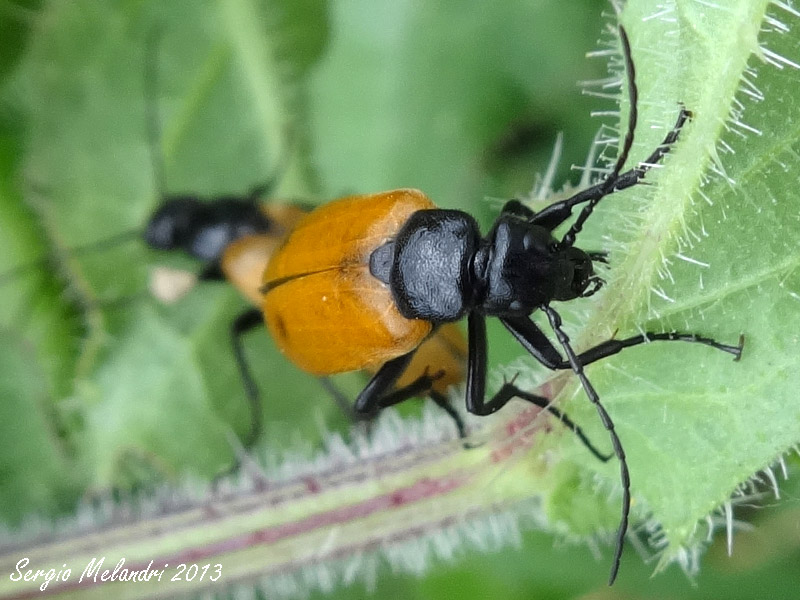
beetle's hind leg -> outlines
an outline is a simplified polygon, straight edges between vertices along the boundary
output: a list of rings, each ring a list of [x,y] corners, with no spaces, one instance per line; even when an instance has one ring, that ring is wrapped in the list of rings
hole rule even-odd
[[[444,395],[432,389],[434,382],[444,375],[444,371],[437,371],[432,374],[427,369],[423,374],[407,385],[394,389],[394,385],[411,362],[414,352],[412,352],[389,361],[380,368],[357,398],[354,407],[354,413],[362,418],[371,419],[381,410],[413,398],[428,396],[443,410],[449,415],[454,422],[460,439],[464,439],[466,435],[466,429],[463,420]]]
[[[230,326],[230,337],[235,359],[249,405],[251,422],[249,431],[241,441],[242,447],[247,451],[251,450],[262,433],[262,418],[263,414],[261,398],[243,349],[241,337],[263,323],[262,313],[256,309],[247,309],[236,317]],[[225,477],[238,471],[242,466],[248,464],[244,456],[238,453],[233,464],[216,475],[213,480],[214,486]]]
[[[430,390],[428,394],[432,401],[436,403],[442,410],[444,410],[453,421],[456,427],[460,439],[465,440],[467,436],[466,427],[464,422],[461,416],[444,395],[434,390]]]
[[[231,327],[231,340],[236,362],[247,398],[250,406],[251,423],[250,430],[242,442],[245,449],[251,449],[262,433],[262,404],[259,392],[245,356],[241,338],[246,333],[263,323],[262,313],[256,309],[248,309],[236,318]]]
[[[536,395],[522,390],[512,383],[506,382],[490,400],[478,404],[476,414],[480,416],[491,414],[503,406],[510,400],[515,397],[531,403],[550,413],[574,433],[586,448],[597,458],[604,463],[608,461],[614,456],[613,452],[606,454],[600,451],[588,438],[581,428],[563,412],[552,405],[548,398]]]
[[[489,400],[485,400],[486,362],[486,337],[485,318],[472,312],[469,317],[469,351],[466,404],[469,412],[479,416],[486,416],[492,414],[501,408],[514,397],[527,401],[551,413],[573,431],[592,454],[602,461],[607,461],[613,456],[602,453],[587,437],[579,426],[560,410],[552,406],[549,399],[521,390],[512,383],[507,383]],[[562,358],[552,346],[543,334],[536,328],[539,335],[528,341],[518,336],[514,327],[506,324],[506,319],[501,319],[520,342],[541,362],[547,366],[556,365]],[[531,321],[524,319],[535,328]]]

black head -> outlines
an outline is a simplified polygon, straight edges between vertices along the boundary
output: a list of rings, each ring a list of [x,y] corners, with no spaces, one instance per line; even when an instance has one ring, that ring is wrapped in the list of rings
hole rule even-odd
[[[501,316],[508,315],[528,315],[534,310],[554,300],[564,301],[583,296],[594,277],[592,260],[583,250],[571,247],[561,249],[558,242],[549,230],[517,216],[508,214],[500,217],[485,241],[486,247],[480,252],[486,257],[481,261],[476,261],[476,279],[485,282],[485,296],[480,305],[486,314]]]
[[[250,200],[236,197],[224,197],[202,201],[190,196],[169,197],[156,211],[150,219],[145,230],[145,241],[150,247],[162,250],[171,250],[180,249],[197,258],[207,261],[219,261],[225,249],[234,241],[244,236],[268,232],[271,224],[258,205]]]
[[[576,247],[570,247],[563,250],[556,251],[553,255],[556,266],[555,271],[560,275],[557,279],[553,299],[560,301],[570,300],[587,295],[587,291],[591,282],[597,280],[594,273],[592,260],[586,252]]]
[[[174,197],[166,200],[151,216],[145,228],[144,237],[146,244],[154,249],[165,250],[181,249],[186,247],[196,228],[196,224],[203,210],[203,205],[194,197]]]

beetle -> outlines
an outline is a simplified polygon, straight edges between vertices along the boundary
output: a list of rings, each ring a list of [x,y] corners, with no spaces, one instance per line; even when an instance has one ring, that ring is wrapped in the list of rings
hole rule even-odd
[[[167,196],[151,217],[145,229],[144,239],[151,248],[167,251],[181,250],[206,263],[198,278],[205,281],[228,281],[256,307],[262,300],[262,273],[279,246],[293,228],[303,220],[309,209],[303,205],[257,204],[257,198],[272,186],[256,187],[245,199],[232,196],[204,200],[192,195]],[[395,404],[411,397],[427,396],[451,417],[462,440],[467,437],[465,425],[460,415],[451,405],[447,397],[447,388],[464,380],[468,346],[460,329],[455,323],[443,323],[421,341],[403,371],[384,391],[382,406]],[[246,310],[233,320],[230,330],[231,346],[250,407],[252,428],[243,442],[245,448],[251,448],[261,434],[262,404],[259,391],[245,356],[242,336],[265,318],[260,307]],[[325,375],[344,371],[336,369],[318,374],[323,385],[343,411],[355,419],[372,419],[377,408],[353,410],[349,402]],[[555,407],[547,405],[546,409],[577,435],[581,442],[596,456],[605,460],[609,458],[598,450],[572,420]],[[375,373],[382,366],[383,361],[363,363],[356,368]],[[348,351],[352,351],[352,339],[347,340]]]
[[[609,194],[637,185],[652,166],[659,163],[674,144],[691,113],[681,105],[675,125],[645,161],[622,173],[632,146],[637,120],[637,87],[630,44],[623,26],[619,26],[630,104],[627,132],[612,170],[598,183],[536,213],[517,200],[509,200],[485,237],[473,217],[464,211],[439,209],[420,190],[406,189],[344,198],[321,207],[302,218],[266,266],[261,289],[264,320],[282,352],[302,369],[319,376],[367,368],[378,370],[355,400],[355,411],[369,414],[403,400],[434,384],[437,377],[427,371],[403,387],[395,384],[408,368],[420,345],[438,328],[466,317],[468,325],[466,409],[478,416],[493,414],[514,397],[548,408],[550,401],[507,382],[490,398],[486,398],[487,350],[485,318],[496,316],[523,348],[548,369],[574,371],[607,431],[620,466],[623,499],[609,583],[613,584],[619,568],[630,511],[630,478],[624,450],[613,424],[583,368],[627,348],[651,341],[679,341],[701,343],[733,355],[738,360],[742,353],[743,336],[737,345],[727,345],[697,334],[677,332],[648,332],[621,339],[611,339],[576,354],[553,302],[589,297],[604,284],[594,271],[594,262],[604,260],[600,253],[585,252],[574,243],[597,204]],[[545,314],[566,359],[530,316],[537,310]],[[582,204],[581,212],[560,239],[553,233]],[[242,329],[259,325],[257,318],[239,322]]]
[[[151,247],[172,251],[182,249],[192,256],[207,261],[199,279],[209,281],[228,281],[251,303],[258,306],[262,299],[262,272],[288,233],[308,212],[308,206],[269,204],[257,206],[255,200],[267,187],[261,186],[246,199],[230,197],[224,199],[223,210],[218,207],[222,199],[201,200],[192,196],[168,197],[152,216],[145,230],[145,239]],[[426,396],[447,413],[454,423],[460,439],[465,440],[467,433],[462,417],[451,405],[447,397],[448,387],[464,381],[467,345],[460,328],[455,323],[445,323],[421,341],[403,372],[385,391],[384,405],[395,404],[409,398]],[[261,434],[262,404],[260,393],[245,357],[242,336],[265,319],[260,307],[244,310],[233,322],[230,329],[231,345],[251,411],[251,430],[243,441],[244,448],[251,448]],[[356,420],[373,418],[376,410],[353,410],[348,400],[327,377],[320,373],[320,381],[344,413]],[[547,409],[569,429],[573,431],[590,452],[604,460],[610,458],[601,453],[572,420],[557,408],[547,405]],[[362,364],[359,369],[375,373],[383,364],[379,362]],[[170,235],[154,241],[153,231],[169,231]],[[213,248],[203,240],[214,240]],[[224,238],[225,244],[216,243]]]
[[[122,233],[73,250],[72,254],[81,254],[132,239],[141,239],[151,249],[167,252],[182,252],[204,263],[198,275],[200,281],[227,281],[256,307],[261,303],[261,276],[272,255],[297,222],[312,209],[309,205],[301,203],[282,204],[260,202],[274,187],[274,178],[253,187],[247,193],[203,197],[195,193],[171,194],[161,191],[159,204],[149,218],[144,228]],[[466,439],[467,433],[462,417],[452,406],[447,396],[448,387],[464,381],[467,347],[463,334],[457,325],[448,322],[421,343],[410,363],[394,384],[401,392],[389,398],[391,404],[413,397],[428,397],[450,416],[461,439]],[[250,429],[241,441],[245,449],[251,449],[262,435],[263,405],[260,392],[245,357],[242,335],[263,319],[261,309],[247,309],[233,321],[230,328],[230,343],[249,406]],[[354,411],[349,401],[327,377],[321,376],[319,381],[344,413],[354,420],[371,420],[376,411]],[[606,458],[588,439],[580,428],[556,407],[548,406],[548,410],[576,434],[590,452],[602,459]],[[43,261],[35,261],[3,274],[1,280],[41,265]],[[160,191],[165,187],[157,160],[155,166]],[[374,373],[381,365],[377,363],[362,366],[365,371]],[[112,306],[125,303],[113,300]],[[156,148],[155,135],[151,145]]]
[[[167,251],[182,251],[206,263],[198,278],[204,281],[227,281],[255,306],[261,303],[261,277],[265,267],[283,239],[310,208],[299,204],[258,204],[257,200],[270,186],[258,186],[245,198],[231,196],[204,200],[190,194],[167,197],[150,218],[144,232],[144,240],[152,248]],[[449,386],[463,381],[466,356],[466,342],[459,328],[450,323],[425,341],[409,366],[403,379],[397,382],[401,387],[418,379],[429,370],[438,374],[432,385],[416,386],[415,396],[428,396],[452,417],[461,439],[467,436],[462,418],[451,406],[445,393]],[[259,308],[247,309],[233,321],[230,330],[231,345],[250,407],[252,428],[243,441],[244,448],[251,448],[261,434],[262,404],[259,391],[245,357],[242,335],[252,328],[251,323],[262,323],[263,316]],[[372,416],[353,412],[347,400],[326,377],[320,381],[344,412],[356,418],[368,418]],[[372,365],[365,365],[364,369],[369,371]]]

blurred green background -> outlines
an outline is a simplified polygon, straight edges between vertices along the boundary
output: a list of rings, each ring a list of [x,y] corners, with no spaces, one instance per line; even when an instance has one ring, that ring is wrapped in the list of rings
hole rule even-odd
[[[589,112],[616,109],[610,101],[584,96],[576,82],[606,77],[604,60],[584,57],[597,46],[611,8],[605,0],[512,0],[495,6],[475,0],[400,3],[354,0],[98,1],[5,3],[0,10],[0,273],[48,255],[50,264],[0,282],[0,519],[16,525],[30,512],[66,513],[87,493],[141,486],[188,472],[208,477],[232,461],[228,432],[245,433],[248,413],[227,342],[227,326],[244,305],[236,293],[216,284],[196,289],[174,306],[164,306],[144,294],[149,268],[159,264],[191,268],[191,261],[150,252],[137,241],[80,256],[69,250],[141,226],[164,193],[243,193],[290,160],[274,197],[319,202],[344,194],[417,186],[441,206],[467,209],[488,225],[504,199],[528,193],[548,163],[557,132],[564,132],[564,149],[555,182],[578,182],[569,165],[583,163],[600,121]],[[732,560],[715,544],[694,586],[676,567],[650,581],[651,567],[628,549],[617,586],[607,590],[608,552],[596,559],[586,547],[566,547],[541,534],[524,534],[521,547],[487,555],[466,553],[455,564],[434,566],[423,579],[382,571],[376,583],[376,597],[431,598],[710,598],[794,597],[800,586],[800,511],[796,481],[788,481],[781,506],[735,513],[757,523],[756,531],[736,535]],[[272,447],[317,447],[323,428],[345,430],[344,421],[316,384],[282,359],[265,335],[253,333],[246,342],[265,401],[265,437]],[[153,30],[159,34],[157,102],[166,190],[158,189],[145,124],[144,70]],[[502,364],[520,354],[517,345],[493,331],[491,360]],[[370,595],[358,584],[333,594],[344,599]],[[353,395],[364,380],[356,374],[340,382]]]

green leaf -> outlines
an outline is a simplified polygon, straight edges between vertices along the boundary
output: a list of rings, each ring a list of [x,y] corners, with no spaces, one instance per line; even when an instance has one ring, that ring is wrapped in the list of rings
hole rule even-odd
[[[622,338],[641,330],[696,332],[734,345],[740,333],[747,339],[741,363],[733,363],[730,356],[699,345],[654,343],[592,366],[587,371],[614,421],[628,456],[637,520],[648,518],[652,540],[662,552],[662,564],[675,560],[695,569],[695,550],[708,533],[701,521],[722,507],[751,475],[770,464],[800,440],[800,404],[796,403],[800,341],[796,334],[800,303],[800,202],[795,191],[800,165],[800,106],[795,93],[800,71],[800,26],[796,12],[779,3],[740,1],[717,7],[682,1],[658,13],[649,2],[629,2],[622,19],[630,31],[640,91],[639,124],[633,160],[644,158],[674,121],[679,101],[695,113],[661,171],[648,178],[656,184],[607,199],[595,222],[614,237],[608,286],[596,303],[581,336],[581,348],[614,334]],[[585,401],[572,401],[565,407],[583,423],[595,418]],[[587,459],[581,462],[613,483],[616,465],[601,469]],[[592,439],[603,439],[602,427],[592,428]]]
[[[424,190],[437,204],[473,211],[490,223],[498,209],[484,199],[527,193],[533,184],[532,163],[545,169],[557,131],[566,131],[566,154],[581,163],[597,124],[587,117],[595,102],[577,94],[576,80],[599,78],[603,64],[584,60],[583,53],[593,48],[601,2],[548,3],[515,0],[488,6],[481,1],[398,4],[361,2],[334,2],[333,20],[339,32],[323,67],[311,80],[315,100],[312,111],[314,143],[323,180],[332,194],[414,187]],[[559,172],[568,177],[568,161]]]

